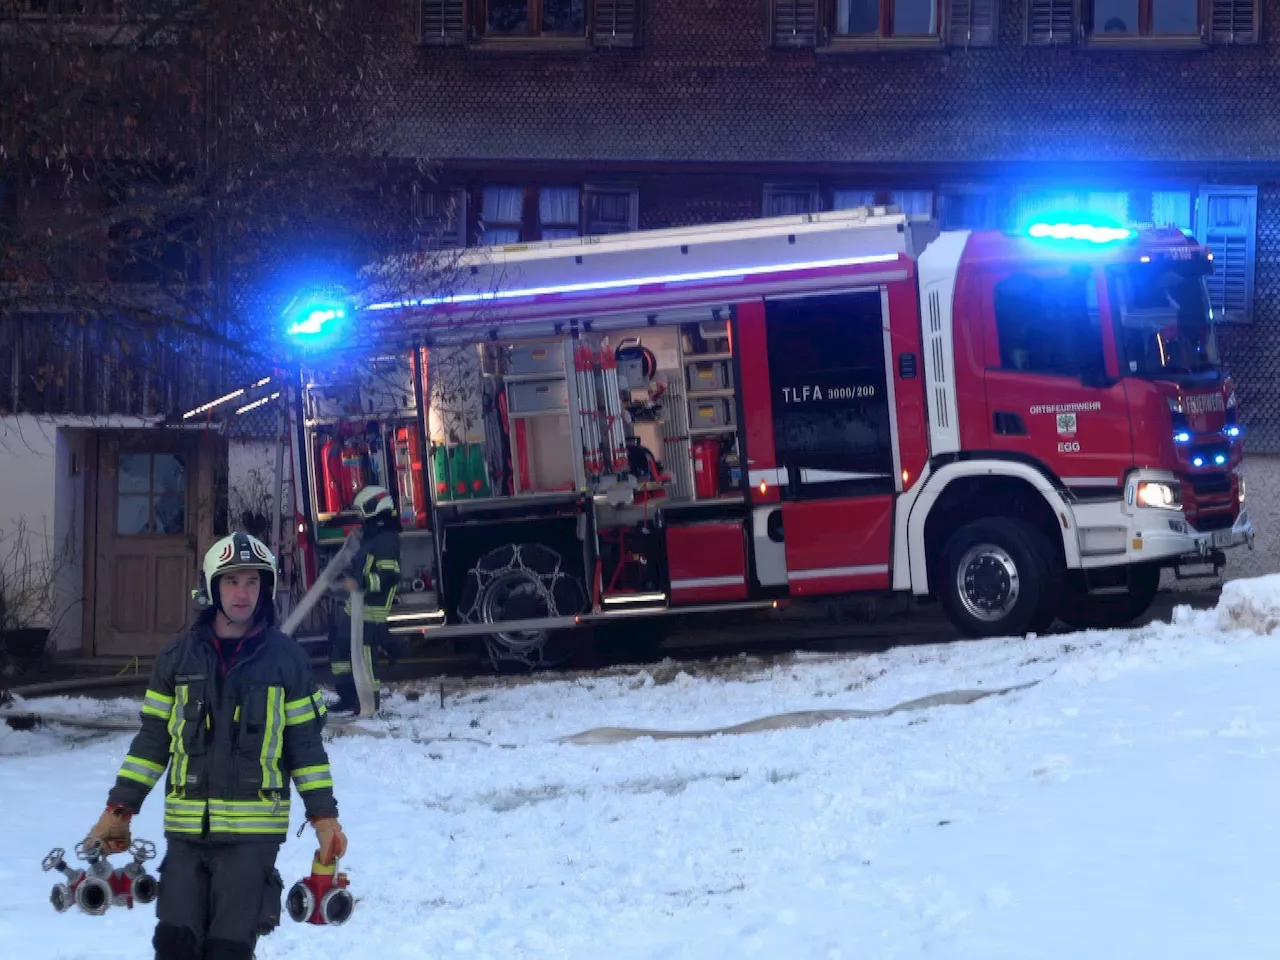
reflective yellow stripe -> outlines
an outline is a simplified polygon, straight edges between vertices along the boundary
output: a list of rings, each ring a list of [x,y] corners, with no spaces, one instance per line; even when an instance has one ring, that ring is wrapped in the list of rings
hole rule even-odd
[[[164,772],[164,766],[152,762],[142,758],[128,754],[118,772],[118,776],[132,780],[142,784],[149,788],[154,787]]]
[[[313,719],[316,715],[315,701],[309,696],[298,700],[286,702],[284,706],[285,716],[285,722],[287,726],[297,725]]]
[[[277,799],[264,799],[245,801],[210,800],[208,806],[211,817],[216,816],[225,818],[248,817],[260,819],[267,817],[282,817],[288,820],[290,801],[287,794],[283,794]]]
[[[350,661],[331,661],[330,665],[331,673],[336,676],[345,675],[352,673],[352,666]]]
[[[271,686],[266,689],[266,721],[260,758],[263,790],[278,790],[284,787],[283,779],[278,765],[282,750],[285,719],[283,696],[283,689],[277,686]]]
[[[394,559],[383,559],[376,562],[376,568],[382,570],[389,570],[399,573],[401,569],[399,562]]]
[[[145,693],[141,712],[143,716],[153,716],[162,720],[168,721],[172,711],[175,698],[149,689]]]
[[[206,800],[187,800],[171,794],[165,798],[164,815],[164,831],[172,833],[199,834],[203,833],[203,826],[206,807]]]
[[[291,770],[291,777],[300,794],[308,791],[327,787],[332,789],[333,785],[330,766],[325,764]]]
[[[240,719],[241,709],[240,705],[236,705],[233,715],[233,721],[237,723]]]
[[[379,575],[375,572],[370,571],[367,575],[367,581],[368,583],[367,592],[376,594],[381,592],[381,583]]]
[[[320,717],[324,717],[328,710],[321,692],[317,691],[312,696],[312,700],[316,714]]]
[[[289,822],[287,817],[233,818],[215,817],[210,815],[210,834],[282,834],[287,833]]]
[[[180,793],[185,787],[188,759],[183,738],[185,723],[185,708],[189,699],[189,686],[180,684],[175,690],[175,700],[167,728],[171,738],[170,749],[172,760],[170,767],[170,782],[174,789]]]

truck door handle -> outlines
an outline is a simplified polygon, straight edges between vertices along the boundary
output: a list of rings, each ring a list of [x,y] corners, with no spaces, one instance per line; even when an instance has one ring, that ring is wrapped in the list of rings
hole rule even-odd
[[[994,433],[998,435],[1017,436],[1026,436],[1027,432],[1025,424],[1019,414],[1005,411],[996,411],[993,415],[993,421]]]

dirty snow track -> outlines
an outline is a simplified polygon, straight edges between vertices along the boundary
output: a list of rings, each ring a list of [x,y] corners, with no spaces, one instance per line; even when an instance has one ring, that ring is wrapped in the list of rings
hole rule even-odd
[[[378,737],[342,736],[330,744],[344,823],[353,844],[345,864],[360,902],[351,924],[331,930],[286,924],[258,946],[259,960],[315,957],[669,958],[680,957],[1274,957],[1280,836],[1273,810],[1280,756],[1280,648],[1271,634],[1280,622],[1280,577],[1229,584],[1218,610],[1137,631],[916,647],[861,658],[796,658],[781,665],[697,678],[664,668],[575,679],[454,686],[442,708],[434,686],[416,701],[396,696]],[[96,817],[128,737],[108,732],[73,744],[55,727],[17,734],[0,726],[0,816],[20,824],[0,864],[0,958],[146,957],[153,910],[113,911],[101,919],[53,913],[38,860],[53,846],[69,847]],[[993,689],[1037,681],[1036,686],[969,703],[734,736],[570,746],[551,741],[595,726],[693,730],[727,726],[793,710],[875,710],[944,691]],[[310,836],[286,844],[280,866],[289,882],[308,868]],[[153,798],[136,822],[135,835],[159,840],[159,805]],[[64,699],[49,706],[79,712],[120,709]],[[519,745],[505,751],[475,741]]]

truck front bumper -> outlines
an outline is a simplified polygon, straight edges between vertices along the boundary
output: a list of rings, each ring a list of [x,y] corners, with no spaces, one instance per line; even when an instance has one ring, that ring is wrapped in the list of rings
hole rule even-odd
[[[1239,516],[1230,528],[1201,532],[1192,527],[1181,510],[1138,506],[1121,501],[1074,504],[1077,537],[1080,548],[1080,567],[1093,568],[1142,563],[1159,563],[1164,566],[1201,562],[1208,563],[1216,552],[1243,546],[1253,547],[1254,529],[1246,506],[1242,504]]]

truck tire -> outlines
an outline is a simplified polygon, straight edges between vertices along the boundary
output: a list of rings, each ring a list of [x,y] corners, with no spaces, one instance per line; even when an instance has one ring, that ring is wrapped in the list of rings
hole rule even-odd
[[[506,544],[485,554],[468,570],[458,608],[464,622],[478,623],[563,617],[580,614],[586,609],[586,593],[580,580],[566,565],[557,549],[539,543]],[[526,631],[485,634],[484,641],[489,660],[496,667],[507,662],[530,668],[558,666],[573,655],[577,631],[537,629]]]
[[[1129,626],[1149,610],[1158,592],[1161,572],[1159,567],[1148,564],[1133,567],[1130,572],[1130,588],[1128,593],[1094,596],[1082,592],[1083,583],[1073,581],[1068,587],[1060,607],[1058,616],[1063,622],[1076,629],[1111,629]]]
[[[1047,615],[1046,579],[1050,571],[1051,546],[1044,534],[1027,522],[1006,518],[985,518],[968,523],[955,532],[945,543],[939,568],[938,596],[953,625],[967,637],[1023,636],[1038,626]]]

